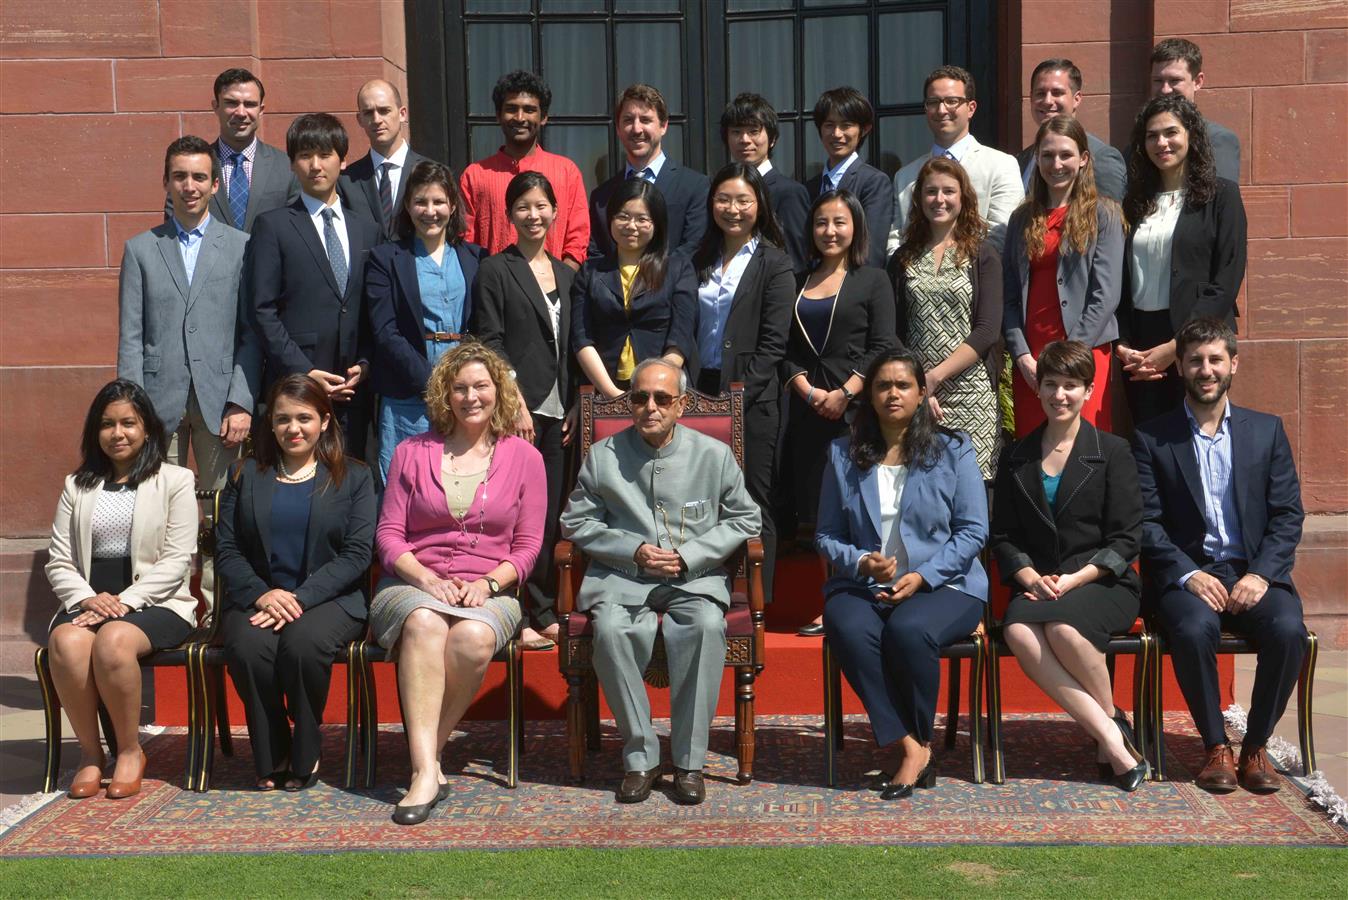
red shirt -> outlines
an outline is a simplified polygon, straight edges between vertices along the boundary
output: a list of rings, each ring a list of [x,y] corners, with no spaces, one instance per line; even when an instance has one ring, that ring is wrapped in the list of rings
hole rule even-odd
[[[509,182],[520,172],[537,171],[548,177],[557,201],[557,215],[545,241],[545,249],[556,258],[584,263],[590,236],[590,226],[586,192],[580,171],[569,158],[550,153],[536,145],[533,151],[522,160],[515,160],[502,151],[468,166],[461,175],[460,184],[467,224],[464,239],[483,247],[490,254],[497,253],[516,242],[517,235],[505,206],[505,195]]]

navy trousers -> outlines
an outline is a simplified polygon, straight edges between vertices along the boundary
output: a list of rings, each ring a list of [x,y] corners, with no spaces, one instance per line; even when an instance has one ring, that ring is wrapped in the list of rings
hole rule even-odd
[[[1264,746],[1284,711],[1299,675],[1307,636],[1299,598],[1283,586],[1271,585],[1257,605],[1241,613],[1217,613],[1196,596],[1179,586],[1169,588],[1159,597],[1158,612],[1176,677],[1206,748],[1228,742],[1220,702],[1216,654],[1222,629],[1253,639],[1257,647],[1257,666],[1243,744],[1252,748]],[[1246,562],[1236,560],[1208,563],[1201,568],[1218,579],[1228,591],[1245,572]]]
[[[970,635],[982,617],[984,605],[980,599],[946,586],[932,591],[920,591],[898,605],[873,599],[869,592],[838,592],[826,600],[823,619],[826,635],[846,677],[867,710],[876,744],[885,747],[910,734],[922,744],[931,740],[940,684],[940,648]]]

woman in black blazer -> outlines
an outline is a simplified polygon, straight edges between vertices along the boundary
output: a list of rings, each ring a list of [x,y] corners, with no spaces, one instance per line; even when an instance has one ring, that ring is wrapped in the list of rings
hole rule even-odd
[[[606,207],[610,233],[617,247],[613,254],[587,260],[575,277],[572,292],[571,344],[583,375],[603,396],[616,397],[625,391],[637,362],[660,355],[688,369],[695,382],[697,365],[695,352],[696,280],[690,261],[682,255],[667,253],[667,211],[660,190],[640,178],[624,180],[612,193]]]
[[[552,564],[552,550],[557,538],[557,522],[567,490],[563,447],[571,442],[577,416],[572,404],[575,377],[574,361],[570,353],[570,298],[575,273],[545,250],[544,243],[556,217],[557,205],[554,190],[543,173],[531,171],[517,174],[506,187],[505,206],[518,235],[515,243],[483,261],[474,285],[472,332],[481,342],[499,354],[513,370],[522,400],[516,422],[517,433],[541,451],[548,482],[548,508],[541,553],[527,584],[526,607],[528,622],[523,634],[524,649],[543,650],[552,648],[558,629],[555,607],[557,573]]]
[[[397,219],[398,242],[381,244],[370,252],[365,274],[366,303],[374,342],[371,383],[380,400],[379,425],[379,459],[381,476],[386,475],[395,447],[402,439],[430,430],[422,397],[431,369],[439,356],[459,343],[471,318],[472,288],[484,250],[460,238],[466,226],[457,180],[447,166],[425,159],[408,173],[404,204]]]
[[[341,430],[333,426],[331,404],[321,386],[306,375],[292,374],[276,382],[267,394],[268,428],[255,435],[252,454],[236,467],[224,486],[216,532],[216,570],[223,582],[222,633],[228,669],[245,710],[259,790],[303,790],[316,784],[321,742],[320,726],[329,688],[332,662],[338,649],[364,632],[368,606],[367,571],[370,564],[377,512],[372,474],[363,464],[344,457]]]
[[[1124,212],[1129,225],[1124,268],[1124,286],[1118,314],[1120,337],[1115,352],[1123,362],[1129,404],[1136,424],[1174,409],[1184,396],[1177,370],[1174,335],[1181,326],[1198,317],[1212,317],[1235,329],[1236,298],[1245,274],[1247,220],[1237,183],[1217,177],[1207,127],[1197,107],[1176,93],[1152,98],[1137,116],[1133,129]]]
[[[700,370],[696,387],[704,394],[719,395],[737,381],[745,387],[745,477],[747,489],[761,508],[765,596],[771,600],[776,541],[771,502],[775,478],[774,451],[780,425],[780,391],[779,368],[784,357],[794,285],[791,259],[785,249],[764,180],[752,164],[737,162],[723,167],[712,179],[708,197],[708,228],[692,260],[698,271],[698,314],[696,331]]]
[[[847,432],[846,413],[863,385],[863,374],[878,354],[897,347],[893,291],[884,270],[865,266],[870,238],[866,216],[858,199],[846,190],[825,192],[814,201],[810,214],[812,236],[810,273],[804,278],[795,301],[785,356],[781,369],[788,396],[782,469],[795,496],[783,496],[782,525],[814,521],[828,444]]]
[[[1004,619],[1004,636],[1024,671],[1098,742],[1101,773],[1125,791],[1135,791],[1148,774],[1147,762],[1138,754],[1127,717],[1114,706],[1105,653],[1110,635],[1130,630],[1140,606],[1140,580],[1134,568],[1140,549],[1142,509],[1136,469],[1127,440],[1094,428],[1081,414],[1093,389],[1096,362],[1092,349],[1077,341],[1054,341],[1045,346],[1037,362],[1038,393],[1047,421],[1003,452],[995,484],[990,548],[1004,581],[1015,591]]]

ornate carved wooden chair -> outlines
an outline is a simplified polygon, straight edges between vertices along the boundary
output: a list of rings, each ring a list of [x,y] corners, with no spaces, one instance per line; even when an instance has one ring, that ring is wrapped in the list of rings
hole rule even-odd
[[[585,749],[599,750],[598,688],[592,662],[592,628],[590,616],[575,609],[575,592],[586,567],[583,555],[570,541],[559,541],[555,556],[559,571],[557,610],[560,622],[559,665],[568,685],[567,712],[570,776],[573,781],[582,781]],[[754,746],[754,684],[764,665],[764,605],[762,576],[763,552],[760,540],[753,537],[729,564],[735,566],[732,604],[727,614],[727,649],[725,665],[735,672],[735,726],[739,784],[752,781]],[[712,397],[691,390],[681,424],[730,444],[738,463],[743,466],[744,438],[744,386],[732,383],[729,394]],[[586,454],[595,443],[631,425],[631,411],[626,395],[611,399],[599,398],[590,386],[580,388],[580,452]],[[668,669],[662,640],[657,640],[645,680],[657,688],[668,686]]]

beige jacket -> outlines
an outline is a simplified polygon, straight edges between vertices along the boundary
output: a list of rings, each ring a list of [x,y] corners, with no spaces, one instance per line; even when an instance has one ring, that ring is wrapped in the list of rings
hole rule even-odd
[[[131,540],[133,582],[119,597],[122,603],[134,610],[154,606],[164,606],[195,627],[197,601],[190,593],[192,558],[197,549],[198,513],[194,490],[195,482],[192,471],[164,462],[158,473],[139,484],[136,491]],[[97,594],[88,583],[91,564],[91,518],[99,490],[78,489],[73,476],[67,476],[52,528],[46,574],[63,612],[75,611],[82,601]]]

